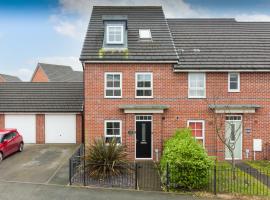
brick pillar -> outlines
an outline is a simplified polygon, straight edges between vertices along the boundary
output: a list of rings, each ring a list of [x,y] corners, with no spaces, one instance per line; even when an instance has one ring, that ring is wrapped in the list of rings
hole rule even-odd
[[[36,117],[36,140],[37,144],[44,144],[45,142],[45,115],[43,114],[37,114]]]
[[[83,135],[82,130],[82,116],[81,114],[77,114],[76,117],[76,144],[81,144],[82,142],[82,133]]]
[[[5,127],[5,115],[4,114],[0,114],[0,129],[4,129]]]

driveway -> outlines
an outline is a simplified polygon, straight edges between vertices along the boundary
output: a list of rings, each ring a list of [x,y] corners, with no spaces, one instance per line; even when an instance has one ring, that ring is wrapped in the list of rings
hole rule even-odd
[[[25,150],[21,153],[17,153],[13,155],[6,158],[0,165],[0,181],[13,181],[18,182],[41,183],[46,184],[50,183],[57,184],[68,184],[68,159],[73,153],[77,147],[77,145],[25,145]]]

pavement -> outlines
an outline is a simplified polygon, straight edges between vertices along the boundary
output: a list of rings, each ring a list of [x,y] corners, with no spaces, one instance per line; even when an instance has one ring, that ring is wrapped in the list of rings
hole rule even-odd
[[[0,181],[12,181],[19,182],[40,183],[49,184],[47,183],[58,184],[68,185],[68,161],[71,156],[75,150],[79,146],[75,145],[25,145],[24,151],[20,153],[16,153],[4,159],[0,165]]]
[[[33,184],[27,183],[5,182],[0,182],[0,199],[7,200],[56,200],[60,199],[69,200],[77,200],[75,199],[84,200],[117,200],[121,199],[126,200],[126,199],[131,200],[195,200],[200,198],[190,195],[169,194],[158,192],[152,192],[132,191],[128,190],[106,189],[99,189],[65,186],[57,185]]]

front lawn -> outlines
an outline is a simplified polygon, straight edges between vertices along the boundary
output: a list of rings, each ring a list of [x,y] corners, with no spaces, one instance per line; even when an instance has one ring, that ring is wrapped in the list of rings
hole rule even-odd
[[[217,163],[217,192],[220,193],[236,193],[248,195],[270,195],[270,191],[268,187],[259,181],[255,178],[237,168],[235,170],[235,180],[233,177],[233,171],[230,163],[226,162],[221,162]]]
[[[256,169],[262,173],[266,175],[270,176],[270,161],[264,160],[259,160],[261,161],[257,160],[259,161],[246,161],[244,162],[253,168]]]

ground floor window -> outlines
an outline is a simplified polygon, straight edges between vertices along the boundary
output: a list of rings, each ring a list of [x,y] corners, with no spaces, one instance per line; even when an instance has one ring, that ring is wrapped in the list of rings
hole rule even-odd
[[[118,143],[120,144],[122,141],[122,121],[120,120],[105,120],[105,129],[104,127],[105,135],[104,133],[106,142],[110,142],[111,141],[115,138]]]
[[[190,129],[192,130],[192,134],[196,139],[197,140],[204,146],[205,143],[204,138],[205,138],[204,136],[205,128],[205,124],[204,120],[188,120],[188,124],[187,124]]]

